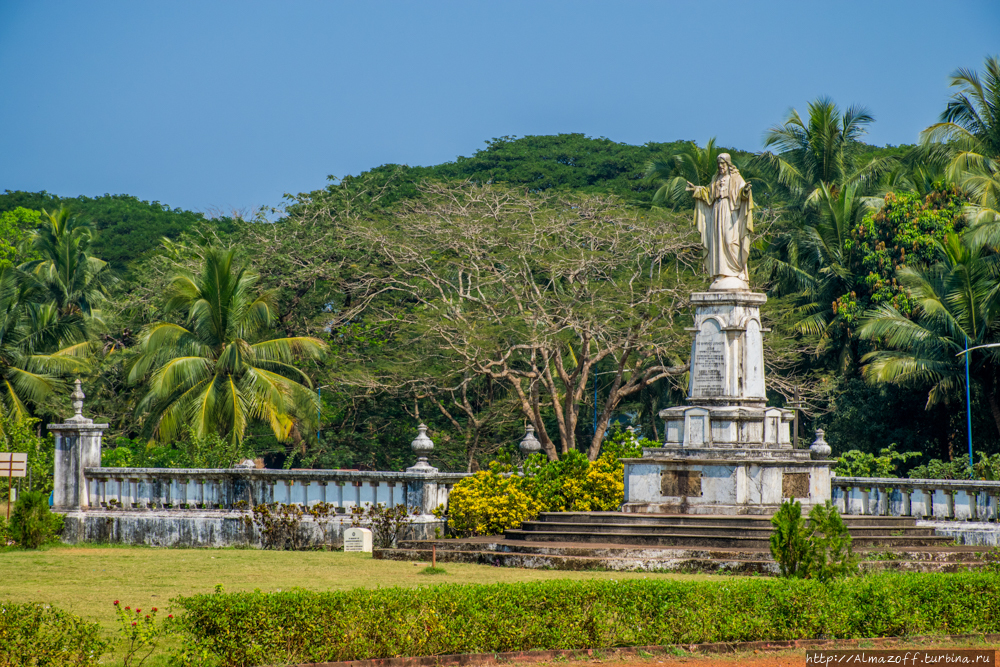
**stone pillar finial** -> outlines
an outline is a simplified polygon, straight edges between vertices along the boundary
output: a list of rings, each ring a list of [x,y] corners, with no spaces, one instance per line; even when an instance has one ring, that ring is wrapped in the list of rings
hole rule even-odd
[[[424,423],[418,424],[418,435],[411,443],[411,448],[418,457],[417,462],[414,466],[407,468],[407,472],[437,472],[437,469],[430,465],[427,457],[434,448],[434,442],[426,435],[427,427]]]
[[[824,438],[824,429],[816,429],[816,438],[810,447],[811,458],[815,460],[824,460],[830,457],[832,450]]]
[[[519,449],[522,455],[522,461],[518,466],[518,474],[523,476],[524,472],[523,467],[523,461],[527,459],[530,455],[537,453],[541,450],[541,445],[534,434],[534,426],[531,424],[527,424],[525,436],[519,444]]]
[[[78,377],[75,381],[74,391],[72,392],[71,397],[73,400],[74,416],[82,417],[82,408],[85,395],[82,390],[82,385],[81,381]]]
[[[524,457],[537,453],[541,450],[541,444],[534,435],[534,427],[531,423],[526,426],[526,432],[524,437],[519,444],[519,449]]]
[[[82,412],[85,395],[82,390],[81,380],[77,378],[74,383],[74,389],[70,396],[72,400],[72,406],[74,411],[74,415],[66,420],[66,423],[92,423],[92,420],[83,416]]]

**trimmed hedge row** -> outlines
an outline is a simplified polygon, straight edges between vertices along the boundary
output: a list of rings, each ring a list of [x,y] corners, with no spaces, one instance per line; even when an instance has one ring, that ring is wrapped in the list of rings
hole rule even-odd
[[[46,607],[36,603],[0,602],[0,667],[25,667],[57,665],[71,665],[84,667],[97,666],[101,657],[108,649],[108,642],[100,638],[101,633],[99,624],[88,622],[77,616],[58,609]]]
[[[562,649],[810,638],[850,638],[1000,631],[1000,576],[992,574],[913,574],[887,573],[823,583],[807,580],[737,579],[699,582],[666,580],[574,581],[485,585],[443,585],[416,589],[386,588],[320,593],[305,591],[200,595],[174,600],[188,611],[181,620],[189,636],[189,648],[218,655],[223,666],[354,660],[406,656],[543,649]]]

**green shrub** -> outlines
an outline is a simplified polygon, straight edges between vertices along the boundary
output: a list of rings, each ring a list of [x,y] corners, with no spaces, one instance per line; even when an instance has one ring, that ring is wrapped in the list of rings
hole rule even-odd
[[[709,642],[764,641],[822,638],[857,638],[949,633],[990,633],[1000,631],[1000,576],[983,573],[939,574],[883,573],[822,583],[813,580],[744,578],[712,581],[643,580],[613,581],[587,580],[485,585],[438,585],[416,589],[388,588],[319,592],[298,590],[278,593],[249,592],[224,595],[201,595],[174,600],[187,610],[181,620],[188,652],[211,652],[226,666],[376,659],[388,657],[533,650],[598,648]]]
[[[892,443],[886,448],[881,448],[879,456],[857,450],[851,450],[846,452],[837,459],[837,465],[833,472],[837,476],[863,477],[898,477],[898,466],[912,458],[920,456],[919,452],[907,452],[903,453],[895,451],[896,444]]]
[[[31,491],[22,494],[18,499],[11,514],[10,526],[9,530],[12,537],[21,547],[28,549],[36,549],[46,542],[52,539],[62,530],[63,522],[63,516],[50,511],[48,503],[48,494],[40,491]]]
[[[115,447],[106,449],[102,453],[102,467],[173,468],[230,468],[236,463],[253,456],[253,450],[246,441],[241,443],[224,440],[215,433],[210,433],[202,439],[189,430],[185,435],[184,439],[173,443],[162,444],[139,438],[133,439],[118,437],[115,442]]]
[[[23,667],[65,665],[85,667],[98,665],[101,657],[108,649],[108,643],[101,638],[100,624],[87,622],[75,615],[35,603],[0,602],[0,664],[4,667]]]
[[[785,501],[770,521],[774,529],[770,541],[771,555],[778,562],[781,576],[793,578],[809,578],[825,581],[854,574],[858,571],[857,560],[852,551],[850,534],[839,513],[828,501],[821,505],[815,505],[810,512],[807,523],[801,515],[801,504],[797,501]]]
[[[852,550],[852,538],[838,511],[827,501],[822,505],[816,505],[810,510],[809,521],[812,533],[807,572],[809,577],[824,581],[839,577],[854,575],[858,573],[857,559]]]
[[[264,549],[291,550],[300,550],[303,546],[301,527],[302,521],[308,510],[299,504],[276,503],[262,503],[252,507],[250,514],[243,516],[241,520],[248,527],[252,527],[260,536]],[[244,508],[245,501],[240,501],[235,505],[239,509]]]
[[[804,576],[809,547],[809,530],[806,520],[802,517],[801,504],[796,501],[783,503],[779,509],[771,519],[773,530],[770,540],[770,548],[772,556],[779,566],[781,577],[797,577]]]

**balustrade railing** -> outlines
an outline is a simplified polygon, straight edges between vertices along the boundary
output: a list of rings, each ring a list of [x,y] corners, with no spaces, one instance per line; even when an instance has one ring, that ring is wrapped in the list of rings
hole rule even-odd
[[[452,485],[468,475],[464,473],[382,472],[313,470],[297,471],[259,469],[157,469],[135,468],[86,468],[84,472],[86,495],[83,506],[92,509],[149,510],[224,510],[275,502],[308,506],[321,503],[332,505],[338,512],[349,513],[351,507],[372,504],[394,505],[401,504],[420,509],[422,514],[429,514],[440,505],[446,506]]]
[[[1000,514],[1000,482],[968,480],[944,480],[889,478],[845,477],[834,476],[831,481],[833,503],[842,514],[851,515],[914,517],[920,519],[971,521],[997,521]]]

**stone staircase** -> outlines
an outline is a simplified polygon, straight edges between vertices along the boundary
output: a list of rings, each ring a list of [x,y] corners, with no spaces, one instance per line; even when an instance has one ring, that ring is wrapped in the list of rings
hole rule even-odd
[[[769,541],[772,530],[769,517],[734,516],[633,514],[609,512],[605,513],[546,513],[501,536],[455,540],[403,541],[394,549],[375,550],[375,558],[399,560],[430,560],[433,549],[438,561],[475,563],[505,566],[575,570],[594,569],[757,574],[777,573],[777,565],[770,556]],[[914,518],[845,516],[844,520],[851,534],[863,568],[926,571],[957,571],[981,567],[984,548],[955,546],[951,538],[934,535],[934,529],[918,527]]]
[[[772,530],[769,516],[653,515],[618,513],[542,513],[536,521],[525,522],[519,530],[505,531],[505,539],[529,542],[570,542],[577,543],[612,542],[625,545],[751,549],[769,550],[769,541]],[[848,517],[842,517],[852,536],[854,547],[885,547],[898,548],[943,546],[952,542],[951,538],[935,536],[933,529],[916,527],[916,519],[895,517]]]

